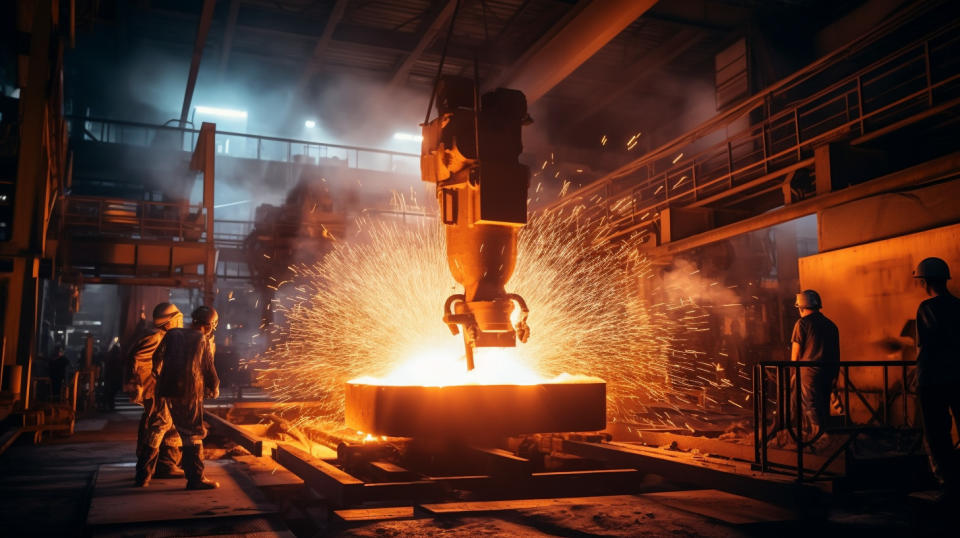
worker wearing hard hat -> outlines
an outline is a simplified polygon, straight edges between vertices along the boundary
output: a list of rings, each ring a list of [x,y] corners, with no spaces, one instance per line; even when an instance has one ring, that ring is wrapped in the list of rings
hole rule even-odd
[[[140,334],[136,342],[128,353],[125,366],[125,386],[132,402],[143,405],[144,409],[139,424],[137,446],[138,463],[151,450],[147,446],[147,431],[151,415],[157,412],[158,404],[155,394],[155,379],[152,372],[153,366],[153,355],[168,330],[183,327],[183,315],[175,305],[168,302],[157,304],[153,311],[153,326]],[[155,476],[166,478],[183,477],[183,472],[179,467],[181,456],[181,442],[179,437],[171,427],[162,434]],[[154,473],[147,474],[141,462],[136,468],[136,485],[145,486]]]
[[[818,293],[813,290],[806,290],[796,295],[795,305],[798,309],[801,317],[795,324],[792,335],[791,361],[812,361],[822,363],[823,366],[797,368],[801,374],[801,388],[804,423],[804,428],[810,432],[811,439],[817,437],[826,425],[826,421],[829,415],[830,395],[839,371],[839,332],[837,326],[821,312],[822,302]]]
[[[950,278],[949,268],[945,261],[939,258],[926,258],[919,263],[914,275],[929,297],[920,304],[916,317],[918,354],[917,358],[918,396],[924,432],[924,438],[933,472],[941,484],[946,495],[955,496],[960,492],[960,472],[951,432],[951,410],[954,420],[960,429],[960,300],[948,291],[947,282]]]
[[[203,423],[203,401],[205,397],[217,398],[219,394],[219,379],[215,370],[212,343],[212,335],[218,326],[218,314],[212,307],[201,306],[192,313],[191,328],[170,330],[164,337],[153,356],[153,371],[157,378],[156,394],[160,401],[161,411],[152,416],[149,428],[149,439],[151,451],[145,461],[145,469],[149,472],[157,460],[157,453],[163,432],[172,425],[178,432],[183,442],[183,467],[187,480],[187,489],[212,489],[220,486],[217,482],[207,479],[204,475],[202,443],[207,433]]]

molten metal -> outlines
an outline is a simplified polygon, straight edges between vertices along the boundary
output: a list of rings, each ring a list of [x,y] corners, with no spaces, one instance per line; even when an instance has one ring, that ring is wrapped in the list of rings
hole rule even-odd
[[[361,432],[398,437],[452,437],[470,439],[486,439],[522,434],[603,430],[606,426],[606,383],[594,377],[564,382],[555,381],[531,385],[466,385],[444,386],[380,385],[352,382],[346,384],[346,425]]]

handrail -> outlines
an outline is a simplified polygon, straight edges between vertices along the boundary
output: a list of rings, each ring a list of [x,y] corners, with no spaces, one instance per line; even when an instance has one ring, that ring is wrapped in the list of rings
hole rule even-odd
[[[865,140],[906,124],[960,105],[952,90],[960,81],[960,75],[931,71],[930,54],[947,54],[946,47],[957,48],[960,23],[956,21],[934,31],[835,82],[800,99],[777,104],[777,96],[793,90],[831,64],[825,61],[819,61],[737,106],[711,119],[692,131],[650,152],[547,206],[547,211],[575,204],[587,205],[580,218],[602,218],[609,232],[599,240],[605,241],[649,227],[659,219],[659,211],[673,205],[698,207],[734,196],[756,196],[783,187],[781,178],[800,169],[813,167],[813,147],[836,140],[855,138]],[[688,146],[756,110],[763,110],[763,119],[691,155]],[[885,88],[874,84],[878,79],[888,84]],[[839,60],[843,55],[829,57]]]
[[[753,379],[755,465],[763,472],[771,471],[775,467],[785,468],[785,464],[773,464],[768,457],[768,441],[782,431],[786,431],[795,444],[796,456],[796,481],[816,480],[826,476],[827,469],[861,433],[878,429],[911,428],[907,419],[909,408],[907,398],[916,395],[908,390],[908,369],[916,365],[918,361],[892,360],[872,360],[868,361],[839,361],[832,363],[820,361],[760,361],[755,364]],[[808,478],[804,464],[804,450],[814,445],[824,433],[822,429],[809,439],[805,439],[803,426],[802,375],[795,375],[803,368],[837,367],[838,371],[838,382],[834,390],[842,391],[842,403],[845,413],[843,429],[835,432],[846,434],[848,438],[828,456],[823,464]],[[875,409],[851,380],[850,368],[883,368],[880,392],[880,405]],[[898,426],[891,423],[889,411],[891,395],[889,373],[889,368],[899,368],[900,377],[900,392],[903,423]],[[870,413],[870,419],[864,424],[853,424],[850,418],[850,397],[852,393]],[[774,414],[776,418],[773,424],[768,424],[768,389],[768,369],[775,369]],[[843,384],[839,383],[841,373]],[[828,425],[825,430],[832,431]]]
[[[97,203],[120,204],[131,204],[170,207],[183,207],[200,209],[203,207],[202,203],[191,204],[187,201],[161,201],[106,197],[79,195],[69,195],[64,197],[67,202],[84,202]]]
[[[857,52],[899,27],[904,21],[919,14],[923,9],[932,9],[933,5],[918,7],[917,11],[908,11],[890,19],[876,28],[867,35],[857,39],[815,61],[804,68],[790,75],[728,109],[705,121],[693,129],[611,172],[548,206],[548,210],[568,204],[571,199],[582,198],[599,191],[612,181],[636,171],[647,164],[676,154],[677,150],[693,143],[743,117],[750,112],[760,107],[768,106],[776,94],[798,86],[820,73],[825,68],[840,60]],[[916,42],[921,43],[937,35],[956,29],[958,23],[953,23]],[[814,93],[806,99],[819,97],[819,93]],[[793,103],[787,103],[784,108],[793,108]],[[776,119],[778,115],[772,115],[769,119]]]
[[[351,168],[412,175],[419,172],[419,154],[382,149],[273,136],[224,131],[216,131],[217,152],[228,156],[266,161],[303,163],[302,157],[314,163],[330,163]],[[158,142],[156,135],[162,132],[172,136],[164,141],[170,144],[170,149],[193,151],[199,133],[198,129],[169,125],[157,125],[133,121],[94,117],[67,116],[73,131],[100,144],[116,143],[129,145],[152,146]],[[99,126],[99,137],[89,130],[97,131]]]
[[[373,153],[390,154],[398,156],[413,157],[419,159],[419,154],[410,153],[360,146],[355,146],[298,139],[217,130],[216,135],[235,136],[281,142],[320,146],[341,149],[356,150]],[[173,131],[194,134],[199,134],[201,130],[162,124],[161,125],[99,117],[86,117],[74,115],[65,115],[66,120],[75,120],[89,122],[106,123],[134,127]]]
[[[206,219],[200,217],[205,214],[203,206],[198,204],[192,205],[186,202],[163,202],[157,201],[70,195],[64,197],[61,216],[63,221],[62,232],[94,232],[98,234],[118,234],[143,238],[158,238],[183,242],[188,241],[197,242],[206,235]]]
[[[877,367],[904,366],[915,366],[918,361],[895,360],[849,361],[839,361],[830,363],[826,363],[822,361],[799,360],[795,361],[769,360],[767,361],[759,361],[755,364],[762,366],[791,366],[798,367],[851,366]]]

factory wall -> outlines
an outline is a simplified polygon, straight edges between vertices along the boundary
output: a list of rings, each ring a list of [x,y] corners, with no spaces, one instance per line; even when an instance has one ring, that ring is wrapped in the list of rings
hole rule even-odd
[[[904,327],[915,317],[918,304],[927,297],[912,277],[912,272],[920,260],[930,256],[944,258],[956,274],[960,271],[960,224],[953,224],[809,256],[799,259],[800,284],[804,289],[811,288],[820,292],[824,302],[824,313],[838,325],[841,338],[841,360],[912,360],[915,356],[914,342],[909,329]],[[882,368],[866,368],[850,376],[858,388],[877,391],[867,399],[879,404],[879,392],[882,382]],[[950,292],[960,295],[960,278],[949,281]],[[855,408],[851,399],[851,412],[855,418],[864,418],[862,406]],[[891,369],[891,386],[899,385],[899,369]],[[899,401],[891,402],[891,410],[903,409]]]
[[[960,221],[960,178],[923,187],[883,194],[825,209],[817,213],[820,224],[818,232],[819,251],[824,252],[953,223]]]

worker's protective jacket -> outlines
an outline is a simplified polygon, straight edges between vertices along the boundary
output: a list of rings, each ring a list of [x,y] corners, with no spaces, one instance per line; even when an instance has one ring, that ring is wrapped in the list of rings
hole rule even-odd
[[[166,333],[163,329],[154,327],[142,332],[136,342],[130,350],[124,367],[125,375],[124,383],[140,389],[132,398],[133,403],[142,404],[144,399],[154,399],[155,379],[153,372],[153,356],[161,341]]]
[[[919,350],[917,358],[918,382],[920,386],[956,386],[960,381],[960,298],[947,294],[925,300],[919,306],[916,319],[917,325],[917,343]]]
[[[168,398],[189,401],[201,401],[206,396],[215,396],[219,390],[219,380],[215,370],[212,346],[201,330],[192,329],[172,329],[165,334],[153,357],[153,370],[157,378],[156,396],[162,398]]]

